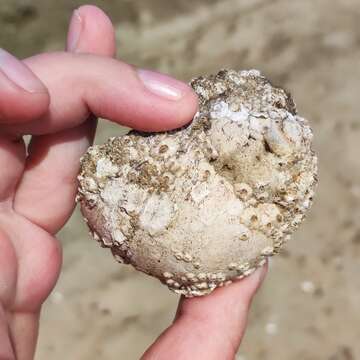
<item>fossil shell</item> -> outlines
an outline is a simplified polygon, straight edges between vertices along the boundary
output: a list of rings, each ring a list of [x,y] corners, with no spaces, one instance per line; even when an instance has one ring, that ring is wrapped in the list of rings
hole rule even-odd
[[[108,248],[119,262],[132,264],[135,268],[159,279],[172,290],[189,297],[208,294],[217,287],[231,283],[231,280],[249,275],[265,262],[265,258],[276,253],[301,222],[311,204],[317,179],[317,159],[311,148],[312,132],[306,120],[297,115],[295,105],[289,94],[282,89],[275,87],[256,70],[244,71],[222,70],[217,75],[197,78],[191,84],[200,100],[199,110],[191,124],[181,129],[157,134],[146,134],[133,131],[121,137],[109,139],[105,145],[90,147],[82,159],[78,198],[84,216],[95,239]]]

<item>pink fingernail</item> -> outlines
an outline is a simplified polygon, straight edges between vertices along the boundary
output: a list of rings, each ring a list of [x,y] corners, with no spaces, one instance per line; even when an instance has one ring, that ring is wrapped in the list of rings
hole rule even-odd
[[[168,76],[157,72],[146,70],[138,70],[138,74],[144,85],[148,90],[157,95],[164,98],[171,100],[180,100],[189,89],[188,85],[182,82],[172,78]]]
[[[45,92],[47,91],[44,85],[32,72],[28,67],[15,57],[3,49],[0,48],[0,69],[6,77],[16,85],[20,87],[24,90],[31,93],[41,92]]]
[[[262,266],[258,268],[254,274],[254,278],[255,277],[257,282],[260,283],[262,283],[266,276],[268,267],[268,258],[266,262],[266,263]]]
[[[68,35],[67,46],[67,50],[71,52],[76,52],[79,42],[80,37],[83,29],[83,20],[78,10],[74,10],[70,23]]]

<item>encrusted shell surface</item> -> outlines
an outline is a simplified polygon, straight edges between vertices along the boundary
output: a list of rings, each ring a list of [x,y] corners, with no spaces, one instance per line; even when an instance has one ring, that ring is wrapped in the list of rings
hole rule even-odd
[[[317,180],[317,159],[311,148],[312,132],[306,120],[297,115],[295,104],[287,92],[274,86],[256,70],[244,71],[222,70],[217,75],[197,78],[190,83],[200,99],[199,111],[191,124],[179,130],[156,134],[133,132],[121,137],[109,139],[105,145],[91,147],[82,159],[78,197],[83,214],[95,239],[104,247],[110,248],[117,261],[131,264],[137,269],[158,278],[172,290],[189,297],[208,294],[217,287],[248,275],[265,262],[265,258],[276,253],[301,222],[312,201]]]

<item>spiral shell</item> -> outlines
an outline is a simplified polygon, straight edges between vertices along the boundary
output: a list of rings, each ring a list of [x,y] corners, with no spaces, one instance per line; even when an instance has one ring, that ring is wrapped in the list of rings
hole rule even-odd
[[[297,115],[295,104],[287,92],[274,86],[256,70],[244,71],[222,70],[216,76],[200,77],[190,83],[199,97],[199,111],[189,126],[170,132],[146,134],[133,131],[121,137],[109,139],[106,144],[89,148],[81,162],[78,198],[83,213],[94,237],[104,247],[110,248],[114,256],[119,262],[132,264],[135,268],[159,279],[172,290],[188,297],[208,294],[217,287],[248,275],[265,262],[266,257],[276,254],[303,219],[312,202],[317,179],[317,159],[311,148],[312,132],[306,120]]]

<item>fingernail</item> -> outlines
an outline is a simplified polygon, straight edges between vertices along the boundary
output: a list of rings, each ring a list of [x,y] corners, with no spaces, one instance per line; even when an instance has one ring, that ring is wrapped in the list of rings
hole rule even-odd
[[[266,262],[266,263],[262,266],[258,268],[254,274],[254,275],[257,279],[257,281],[260,285],[263,282],[267,274],[268,266],[268,258]]]
[[[267,263],[258,268],[248,277],[248,281],[252,282],[256,289],[257,288],[261,285],[265,278],[267,273]]]
[[[138,70],[138,74],[145,87],[151,92],[161,97],[171,100],[180,100],[189,89],[188,85],[182,82],[172,78],[168,76],[157,72],[146,70]]]
[[[71,52],[75,52],[76,51],[83,28],[83,21],[79,11],[75,10],[71,18],[68,35],[67,46],[67,50]]]
[[[20,87],[24,90],[31,93],[41,92],[45,92],[47,91],[44,85],[32,72],[28,67],[15,57],[3,49],[0,48],[0,69],[7,78],[15,84]]]

